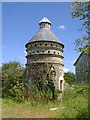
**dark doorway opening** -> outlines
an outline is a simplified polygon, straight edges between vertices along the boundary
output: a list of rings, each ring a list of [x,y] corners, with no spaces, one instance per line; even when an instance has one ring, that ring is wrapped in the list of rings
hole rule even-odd
[[[63,80],[60,80],[60,90],[62,90],[62,84]]]

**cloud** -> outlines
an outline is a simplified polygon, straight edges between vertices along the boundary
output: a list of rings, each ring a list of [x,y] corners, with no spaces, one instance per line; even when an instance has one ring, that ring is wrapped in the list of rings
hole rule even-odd
[[[69,69],[68,68],[64,68],[64,73],[70,72],[69,71]]]
[[[65,29],[65,27],[66,26],[62,25],[57,28],[61,29]]]

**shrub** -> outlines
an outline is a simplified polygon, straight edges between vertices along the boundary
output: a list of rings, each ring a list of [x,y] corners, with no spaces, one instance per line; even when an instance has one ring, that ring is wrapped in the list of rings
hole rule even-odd
[[[22,97],[23,92],[22,81],[22,77],[24,72],[24,68],[21,66],[19,62],[13,61],[15,62],[11,62],[3,64],[2,69],[2,97],[11,97],[17,100],[21,101],[21,100],[23,96]]]
[[[76,83],[73,85],[73,89],[69,89],[64,91],[64,94],[62,100],[62,104],[64,104],[65,108],[63,115],[64,116],[67,118],[87,118],[89,117],[88,104],[88,83]]]
[[[68,72],[64,74],[64,77],[65,81],[69,83],[70,84],[76,83],[75,82],[75,74],[70,72]]]

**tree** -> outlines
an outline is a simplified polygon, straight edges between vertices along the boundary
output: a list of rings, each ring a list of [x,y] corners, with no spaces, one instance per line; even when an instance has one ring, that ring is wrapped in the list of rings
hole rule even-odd
[[[69,83],[69,84],[73,84],[75,81],[75,74],[70,72],[68,72],[64,74],[64,77],[65,81]]]
[[[76,46],[77,46],[79,51],[85,50],[86,51],[90,51],[90,6],[90,2],[84,2],[86,0],[82,0],[84,1],[82,2],[78,2],[78,0],[72,4],[71,7],[71,9],[73,10],[72,14],[71,12],[72,18],[80,18],[78,19],[82,22],[82,26],[80,30],[81,30],[85,31],[86,35],[82,35],[80,39],[79,37],[76,41]],[[88,42],[89,44],[87,44]]]
[[[87,66],[88,64],[87,69],[88,73],[87,71],[87,78],[89,82],[90,80],[90,1],[88,2],[85,1],[87,0],[83,0],[83,2],[78,2],[78,0],[72,4],[71,7],[71,8],[73,11],[71,15],[72,15],[72,18],[79,18],[79,19],[82,23],[81,31],[82,30],[84,30],[86,34],[87,35],[82,35],[81,38],[77,39],[76,42],[76,46],[79,48],[77,50],[85,52],[86,55],[87,53],[87,59],[88,57]]]
[[[12,62],[6,63],[2,65],[2,97],[12,97],[18,99],[20,99],[23,89],[22,84],[22,77],[24,72],[24,68],[21,66],[19,62],[14,61]]]

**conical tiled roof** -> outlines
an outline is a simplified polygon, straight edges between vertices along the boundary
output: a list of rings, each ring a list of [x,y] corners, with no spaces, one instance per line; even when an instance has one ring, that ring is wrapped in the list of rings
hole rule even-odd
[[[60,41],[50,29],[51,28],[45,27],[42,28],[38,31],[36,35],[35,34],[33,38],[32,36],[32,38],[28,43],[39,41],[50,41],[54,42],[61,43]],[[43,18],[39,23],[40,27],[42,24],[43,23],[47,24],[47,22],[50,26],[51,24],[51,23],[47,18]]]
[[[39,30],[39,31],[29,42],[42,41],[48,41],[59,42],[60,44],[60,41],[54,34],[50,29],[46,28],[43,28]]]

